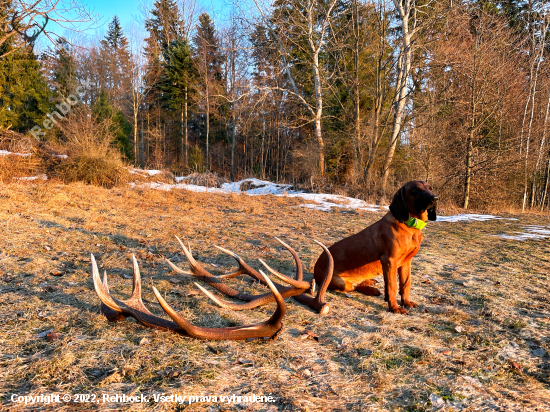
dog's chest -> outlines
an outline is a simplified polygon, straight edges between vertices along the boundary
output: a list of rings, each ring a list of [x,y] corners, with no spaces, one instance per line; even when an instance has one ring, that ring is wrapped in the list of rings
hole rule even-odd
[[[422,239],[422,234],[420,233],[414,233],[407,243],[405,247],[403,249],[403,253],[404,261],[410,259],[416,255],[418,253]]]

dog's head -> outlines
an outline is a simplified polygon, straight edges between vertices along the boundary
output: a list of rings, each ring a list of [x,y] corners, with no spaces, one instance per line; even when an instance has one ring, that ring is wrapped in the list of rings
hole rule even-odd
[[[433,192],[429,184],[423,181],[411,181],[404,184],[395,194],[389,208],[391,213],[399,222],[403,223],[407,221],[411,215],[419,218],[423,220],[428,220],[435,221],[437,217],[436,210],[438,197]]]

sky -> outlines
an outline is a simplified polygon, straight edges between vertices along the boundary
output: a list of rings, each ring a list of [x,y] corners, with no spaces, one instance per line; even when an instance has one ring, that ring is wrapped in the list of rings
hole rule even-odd
[[[123,29],[129,28],[132,23],[139,27],[143,27],[143,10],[153,4],[155,0],[111,0],[107,1],[95,0],[79,0],[82,5],[84,5],[89,12],[93,13],[98,20],[92,27],[85,30],[85,34],[89,36],[102,36],[106,33],[109,23],[116,14],[119,18]],[[231,7],[230,0],[196,0],[196,14],[206,11],[212,16],[214,16],[214,22],[218,21],[228,14]],[[71,33],[51,21],[46,30],[51,31],[58,35],[72,38]],[[91,24],[81,24],[82,30]],[[180,6],[183,0],[176,0]],[[189,0],[186,2],[190,4]]]

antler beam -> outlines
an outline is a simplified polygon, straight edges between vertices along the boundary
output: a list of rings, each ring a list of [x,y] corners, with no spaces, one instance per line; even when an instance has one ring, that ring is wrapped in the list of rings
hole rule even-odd
[[[239,265],[239,270],[226,275],[214,276],[201,266],[193,257],[188,247],[176,236],[189,263],[191,271],[184,271],[167,259],[166,262],[178,273],[192,276],[208,284],[227,296],[233,298],[247,302],[240,304],[220,299],[208,292],[208,296],[219,305],[227,309],[238,310],[250,309],[274,301],[274,294],[253,295],[243,294],[220,281],[223,279],[236,277],[240,274],[246,274],[265,285],[267,285],[262,276],[242,259],[239,255],[224,248],[216,246],[221,251],[233,257]],[[333,259],[327,247],[323,244],[315,240],[327,254],[329,262],[326,268],[326,272],[323,277],[323,281],[316,296],[310,296],[303,292],[314,294],[315,280],[310,283],[303,280],[303,268],[300,258],[292,248],[280,239],[276,238],[293,256],[296,264],[296,280],[290,278],[269,267],[263,260],[259,259],[260,263],[272,274],[293,287],[289,287],[273,283],[283,298],[293,297],[300,302],[309,306],[323,315],[329,314],[330,307],[325,301],[326,291],[331,281],[334,267]],[[202,292],[207,292],[201,287]]]
[[[308,282],[303,280],[302,264],[296,252],[281,240],[277,239],[294,257],[296,265],[296,280],[278,272],[270,267],[262,259],[258,260],[270,273],[292,286],[285,286],[272,282],[264,272],[255,270],[236,254],[221,247],[217,248],[235,258],[240,268],[235,272],[218,277],[211,274],[198,263],[191,254],[190,247],[186,247],[180,239],[176,237],[182,248],[191,268],[191,272],[184,271],[167,260],[170,266],[179,273],[192,276],[203,281],[226,295],[247,302],[242,304],[234,303],[220,299],[199,285],[195,284],[203,293],[219,305],[225,308],[238,310],[249,309],[274,301],[277,303],[277,309],[267,321],[251,325],[220,328],[208,328],[195,326],[187,321],[168,304],[155,287],[152,288],[155,296],[163,310],[168,314],[172,321],[160,317],[150,312],[144,305],[141,295],[141,280],[139,268],[136,258],[132,255],[133,265],[133,288],[131,296],[126,300],[119,300],[111,296],[109,291],[106,271],[101,281],[95,257],[91,254],[92,272],[95,289],[102,303],[101,311],[109,321],[119,321],[131,316],[145,326],[173,332],[198,339],[215,340],[238,340],[269,337],[275,339],[283,327],[282,320],[286,313],[285,297],[292,297],[326,315],[331,309],[325,301],[326,290],[331,281],[334,265],[330,251],[321,243],[316,241],[328,255],[329,261],[320,289],[315,297],[304,294],[306,290],[313,293],[316,281]],[[271,293],[256,295],[243,294],[225,284],[220,280],[237,276],[245,273],[270,288]]]
[[[141,296],[141,281],[139,269],[135,256],[132,256],[134,268],[133,275],[133,290],[130,298],[123,301],[114,298],[110,295],[107,282],[107,275],[105,271],[102,283],[95,258],[92,253],[91,258],[94,287],[102,303],[102,313],[111,321],[121,320],[128,316],[134,317],[138,321],[144,325],[153,328],[170,331],[198,339],[215,340],[238,340],[267,337],[275,339],[283,327],[282,320],[286,313],[286,306],[282,297],[268,277],[263,272],[259,274],[270,288],[278,307],[273,314],[267,321],[252,325],[218,328],[208,328],[195,326],[188,322],[168,304],[154,286],[153,291],[163,310],[172,318],[173,322],[152,314],[144,305]]]
[[[238,262],[239,268],[236,272],[218,277],[211,274],[198,263],[193,257],[188,247],[176,236],[176,238],[182,248],[191,268],[191,272],[185,271],[180,268],[167,259],[167,263],[177,272],[182,274],[189,275],[208,284],[227,296],[247,302],[243,304],[239,304],[221,300],[209,295],[208,296],[221,306],[229,309],[238,310],[242,310],[251,309],[265,304],[275,300],[273,293],[258,295],[252,295],[241,293],[220,281],[228,277],[235,277],[237,273],[247,274],[264,285],[267,285],[262,275],[250,266],[236,254],[226,249],[216,246],[218,249],[231,256]],[[311,288],[311,284],[302,280],[303,274],[302,264],[296,252],[289,246],[280,240],[276,239],[286,248],[290,251],[294,258],[296,263],[296,280],[291,279],[275,271],[264,264],[270,272],[284,281],[292,285],[292,287],[288,287],[275,283],[273,283],[283,298],[285,298],[302,294]]]

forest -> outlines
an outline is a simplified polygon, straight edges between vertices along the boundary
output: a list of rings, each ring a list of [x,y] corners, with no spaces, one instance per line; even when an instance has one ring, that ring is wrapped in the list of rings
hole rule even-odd
[[[403,182],[414,179],[427,180],[446,203],[467,209],[511,208],[524,211],[543,211],[549,208],[550,147],[548,140],[550,101],[549,28],[548,3],[540,0],[378,0],[277,0],[263,4],[258,0],[234,3],[223,18],[215,19],[204,7],[189,1],[157,0],[141,10],[142,19],[125,28],[115,15],[100,37],[76,31],[64,37],[49,31],[53,21],[94,22],[83,6],[77,6],[76,18],[64,15],[59,2],[51,0],[36,2],[1,0],[0,9],[0,133],[45,141],[78,162],[98,163],[98,158],[145,168],[166,169],[177,175],[211,172],[232,180],[254,177],[373,199],[387,199]]]

